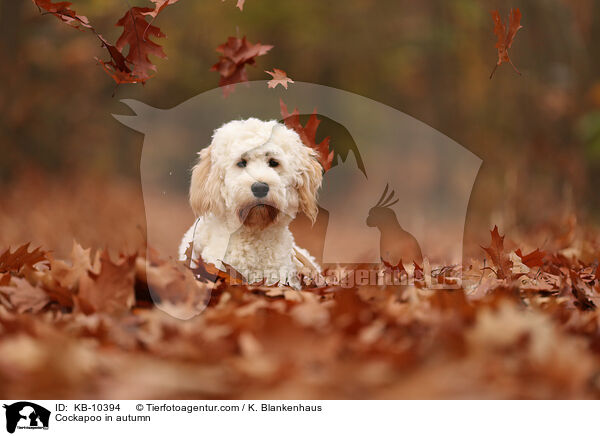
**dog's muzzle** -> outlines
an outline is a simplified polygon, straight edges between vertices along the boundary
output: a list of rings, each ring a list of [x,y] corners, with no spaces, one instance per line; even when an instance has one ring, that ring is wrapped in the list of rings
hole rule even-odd
[[[269,190],[269,185],[263,182],[256,182],[251,185],[251,190],[253,194],[256,198],[262,198],[266,196],[268,194]]]
[[[247,227],[252,227],[261,229],[266,227],[275,222],[279,214],[279,212],[277,208],[269,204],[255,203],[246,205],[238,210],[238,216],[242,224]]]

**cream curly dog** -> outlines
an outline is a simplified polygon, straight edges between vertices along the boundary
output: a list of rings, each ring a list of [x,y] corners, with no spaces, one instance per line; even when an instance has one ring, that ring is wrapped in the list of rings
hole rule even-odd
[[[280,283],[300,288],[298,274],[303,266],[319,271],[319,267],[307,251],[297,246],[288,226],[300,210],[314,222],[317,214],[317,193],[322,181],[322,170],[315,151],[304,145],[296,132],[275,121],[266,121],[252,118],[228,122],[214,132],[211,144],[199,153],[199,162],[193,167],[189,194],[190,204],[198,219],[183,236],[179,251],[180,260],[185,260],[188,247],[193,240],[193,259],[201,258],[223,269],[223,262],[230,265],[250,283],[264,280],[268,284]]]

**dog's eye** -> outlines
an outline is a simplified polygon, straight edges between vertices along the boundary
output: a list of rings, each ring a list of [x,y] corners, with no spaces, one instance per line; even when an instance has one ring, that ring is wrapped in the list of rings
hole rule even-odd
[[[245,168],[247,164],[247,161],[245,159],[241,159],[237,164],[237,166],[241,168]]]
[[[279,162],[274,159],[270,159],[268,163],[270,167],[274,167],[272,168],[279,166]]]

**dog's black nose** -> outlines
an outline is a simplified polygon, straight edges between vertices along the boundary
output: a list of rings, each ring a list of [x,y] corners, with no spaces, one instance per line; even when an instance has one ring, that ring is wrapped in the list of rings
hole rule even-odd
[[[262,198],[266,196],[268,194],[269,188],[268,184],[267,184],[263,182],[256,182],[252,184],[251,189],[254,196],[258,198]]]

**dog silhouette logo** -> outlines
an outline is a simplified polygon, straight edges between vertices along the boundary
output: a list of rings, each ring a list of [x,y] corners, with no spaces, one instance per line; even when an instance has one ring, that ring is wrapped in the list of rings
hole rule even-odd
[[[4,405],[6,417],[6,429],[8,433],[14,433],[16,429],[48,429],[51,412],[45,408],[37,404],[30,402],[22,401],[8,405]]]
[[[184,261],[191,246],[191,259],[196,248],[204,261],[226,263],[245,277],[263,278],[266,283],[287,283],[288,261],[305,265],[315,263],[324,271],[363,269],[381,270],[381,264],[397,265],[401,262],[412,271],[424,269],[426,277],[449,266],[457,269],[463,259],[463,237],[471,191],[482,163],[479,157],[434,128],[392,107],[346,91],[311,83],[298,82],[287,90],[268,88],[265,81],[247,82],[225,99],[220,88],[207,91],[168,109],[159,109],[135,100],[122,101],[133,113],[113,116],[121,123],[144,135],[140,164],[140,174],[146,214],[148,247],[159,247]],[[300,166],[301,160],[290,147],[295,141],[279,140],[276,133],[285,132],[287,110],[282,110],[282,103],[299,116],[299,122],[314,135],[315,144],[330,138],[331,166],[318,175],[308,165]],[[305,213],[294,198],[294,188],[300,200],[314,199],[315,195],[303,196],[299,188],[323,181],[316,197],[318,213]],[[172,212],[164,205],[186,202],[186,197],[211,206],[210,210]],[[260,204],[249,223],[272,223],[262,229],[246,227],[234,212],[247,210],[247,204]],[[191,177],[204,156],[204,165],[215,170],[192,185]],[[281,125],[278,129],[251,130],[249,120]],[[198,305],[185,316],[188,320],[206,307]],[[439,287],[461,287],[458,278],[450,283],[441,283]],[[309,253],[293,253],[288,248],[296,244]],[[294,240],[281,227],[288,224]],[[274,237],[276,229],[287,236]],[[166,235],[178,235],[167,241]]]

